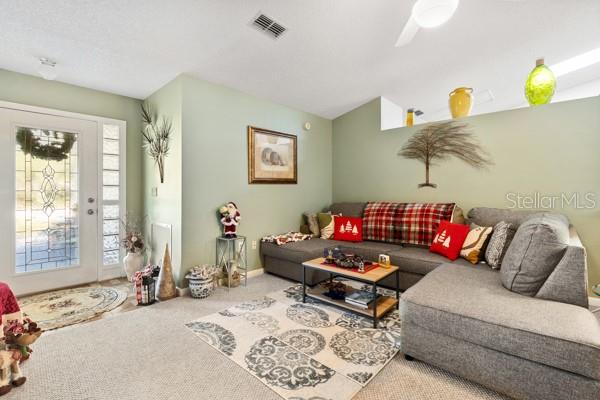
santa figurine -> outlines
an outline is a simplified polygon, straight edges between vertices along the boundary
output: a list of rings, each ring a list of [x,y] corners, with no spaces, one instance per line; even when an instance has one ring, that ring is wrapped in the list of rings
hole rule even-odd
[[[237,227],[241,218],[241,215],[235,203],[230,202],[223,206],[219,210],[221,217],[220,221],[223,226],[223,236],[227,238],[237,238]]]

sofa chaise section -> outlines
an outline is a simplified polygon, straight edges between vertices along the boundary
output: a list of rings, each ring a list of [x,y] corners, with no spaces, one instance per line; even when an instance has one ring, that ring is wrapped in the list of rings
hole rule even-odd
[[[519,399],[593,399],[600,389],[600,324],[590,311],[580,306],[520,295],[503,288],[499,272],[486,269],[467,268],[462,266],[445,264],[430,273],[415,286],[403,293],[400,307],[402,322],[402,351],[407,355],[440,367]]]

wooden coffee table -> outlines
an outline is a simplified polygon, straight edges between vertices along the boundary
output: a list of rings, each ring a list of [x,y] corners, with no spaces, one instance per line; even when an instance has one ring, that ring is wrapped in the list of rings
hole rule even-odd
[[[372,319],[374,328],[376,328],[379,320],[386,314],[393,309],[398,308],[400,296],[399,283],[399,269],[396,265],[389,268],[378,267],[365,273],[356,272],[351,270],[329,265],[323,265],[324,258],[317,258],[303,263],[303,303],[305,303],[307,298],[323,302]],[[366,284],[372,286],[372,293],[376,295],[379,282],[391,274],[395,274],[396,282],[395,297],[386,296],[382,296],[374,302],[372,308],[364,309],[345,302],[344,300],[335,300],[323,294],[328,290],[319,285],[312,289],[307,290],[306,281],[306,269],[312,269],[324,272],[329,273],[331,281],[336,277],[341,277]],[[347,294],[357,289],[349,287]]]

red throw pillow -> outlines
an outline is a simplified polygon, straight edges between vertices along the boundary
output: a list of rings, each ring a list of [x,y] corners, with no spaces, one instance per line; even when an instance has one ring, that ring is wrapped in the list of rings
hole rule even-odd
[[[469,226],[460,224],[451,223],[447,221],[441,221],[438,230],[429,249],[432,252],[440,254],[452,260],[456,260],[459,256],[463,244],[469,232]]]
[[[352,217],[336,216],[334,219],[334,240],[346,241],[361,242],[362,240],[362,218],[358,217]]]

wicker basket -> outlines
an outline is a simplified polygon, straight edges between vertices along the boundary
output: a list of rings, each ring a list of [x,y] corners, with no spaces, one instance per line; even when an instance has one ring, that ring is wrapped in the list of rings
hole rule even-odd
[[[190,293],[192,297],[197,298],[206,298],[210,296],[213,292],[215,287],[214,280],[211,276],[207,278],[202,278],[198,279],[190,278],[189,283]]]

